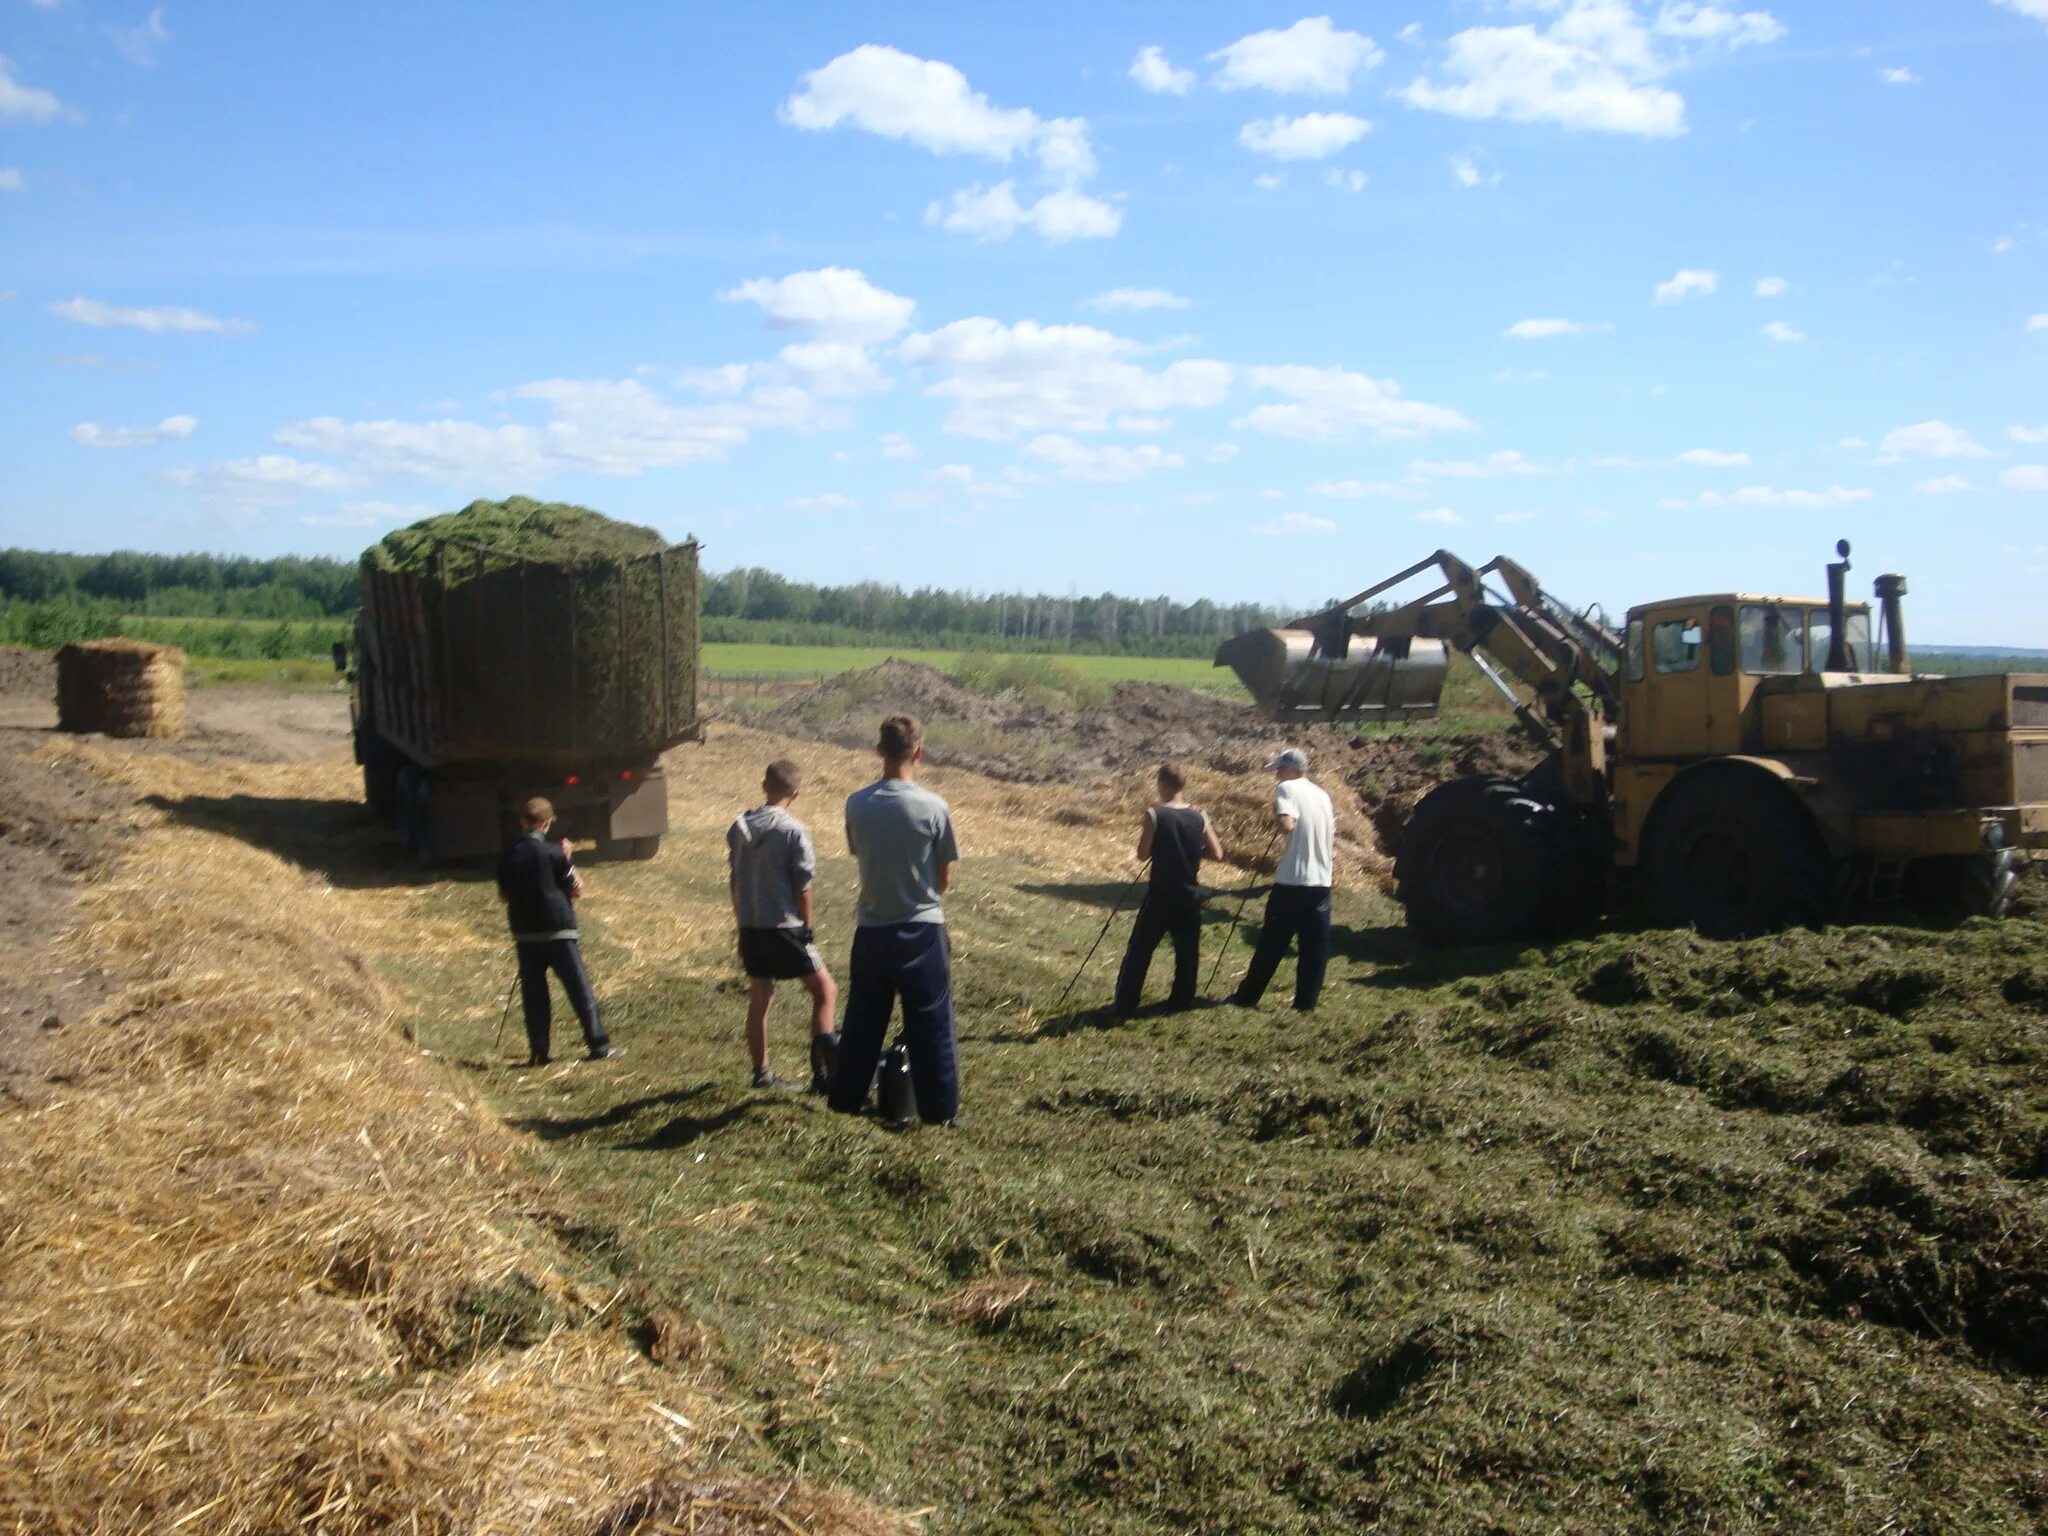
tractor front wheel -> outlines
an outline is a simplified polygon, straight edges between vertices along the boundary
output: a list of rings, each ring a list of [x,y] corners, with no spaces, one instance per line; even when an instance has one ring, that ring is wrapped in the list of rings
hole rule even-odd
[[[1560,870],[1572,856],[1556,826],[1558,812],[1511,779],[1471,776],[1440,785],[1420,802],[1403,831],[1395,864],[1396,897],[1406,909],[1409,926],[1429,942],[1452,945],[1494,943],[1533,935],[1557,921],[1554,896]]]

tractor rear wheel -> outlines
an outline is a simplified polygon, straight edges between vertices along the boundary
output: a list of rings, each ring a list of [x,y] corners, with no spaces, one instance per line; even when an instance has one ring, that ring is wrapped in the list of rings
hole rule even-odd
[[[1789,927],[1818,925],[1826,914],[1829,859],[1810,814],[1775,783],[1748,771],[1707,773],[1680,780],[1657,805],[1643,851],[1640,872],[1648,920],[1657,927],[1692,928],[1710,938],[1742,937]]]
[[[1577,862],[1559,825],[1557,809],[1531,795],[1514,779],[1470,776],[1437,787],[1418,804],[1401,836],[1395,867],[1396,896],[1406,909],[1408,923],[1423,939],[1440,944],[1482,944],[1531,936],[1555,924],[1561,915],[1554,899]]]
[[[1975,916],[2002,920],[2011,909],[2017,889],[2020,866],[2018,854],[2010,848],[1974,855],[1935,857],[1915,861],[1908,873],[1908,891],[1923,920],[1942,926],[1952,926]]]

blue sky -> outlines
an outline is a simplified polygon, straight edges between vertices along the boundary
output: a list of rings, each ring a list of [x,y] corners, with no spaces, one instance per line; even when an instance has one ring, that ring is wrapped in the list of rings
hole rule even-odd
[[[710,565],[763,564],[801,578],[1307,603],[1366,585],[1443,544],[1473,559],[1508,552],[1568,597],[1612,606],[1715,588],[1816,592],[1835,537],[1856,542],[1857,576],[1910,572],[1912,634],[1931,643],[2048,644],[2048,0],[1725,5],[1666,0],[1482,0],[1297,8],[1233,4],[396,6],[0,1],[0,543],[351,554],[397,521],[515,491],[571,500],[705,541]]]

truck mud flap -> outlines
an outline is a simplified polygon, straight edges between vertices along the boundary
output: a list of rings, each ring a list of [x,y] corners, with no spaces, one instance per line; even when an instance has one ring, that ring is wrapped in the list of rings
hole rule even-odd
[[[610,794],[609,836],[613,841],[662,836],[669,828],[666,775],[656,767],[630,779],[615,779],[607,786]]]

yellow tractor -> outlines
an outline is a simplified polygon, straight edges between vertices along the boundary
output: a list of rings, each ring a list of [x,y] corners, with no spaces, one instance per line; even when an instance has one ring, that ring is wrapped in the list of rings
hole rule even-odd
[[[1434,718],[1452,645],[1508,696],[1523,727],[1549,750],[1539,767],[1521,779],[1468,776],[1440,786],[1419,803],[1400,837],[1394,874],[1409,925],[1431,941],[1469,944],[1543,935],[1591,915],[1630,890],[1648,922],[1733,937],[1904,901],[1941,920],[2005,915],[2026,852],[2048,847],[2048,674],[1941,677],[1910,673],[1901,612],[1903,577],[1878,577],[1876,634],[1870,604],[1844,601],[1849,545],[1829,567],[1827,599],[1718,592],[1634,606],[1622,628],[1557,601],[1525,569],[1502,557],[1475,569],[1445,550],[1327,610],[1227,641],[1218,652],[1274,721],[1345,722]],[[1404,604],[1375,602],[1394,587],[1433,570],[1434,588]]]

